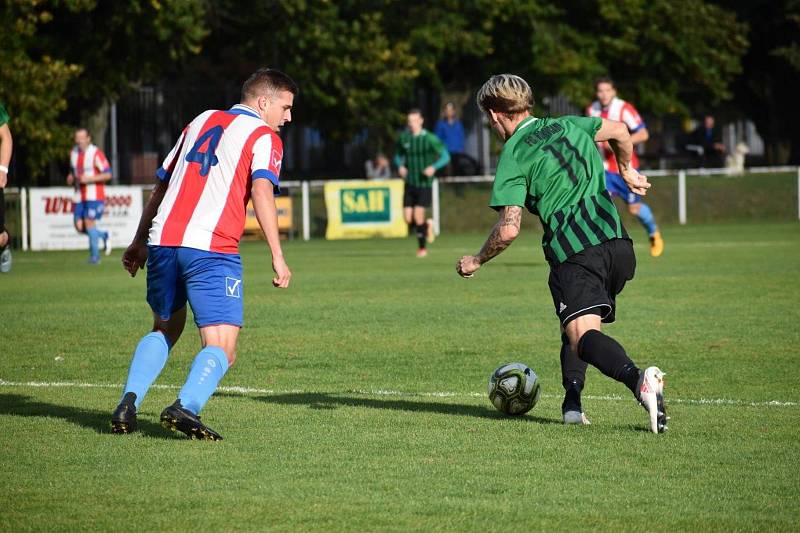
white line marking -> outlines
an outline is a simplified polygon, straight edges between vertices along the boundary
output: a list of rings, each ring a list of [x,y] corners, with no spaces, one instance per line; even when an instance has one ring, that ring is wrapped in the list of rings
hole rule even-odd
[[[410,392],[381,389],[351,389],[340,392],[320,391],[310,391],[297,389],[291,390],[280,390],[235,386],[219,386],[216,391],[243,394],[247,395],[258,394],[274,395],[287,394],[328,394],[332,395],[351,394],[367,396],[458,398],[480,398],[486,395],[482,393],[472,392]],[[800,407],[800,402],[771,400],[765,401],[755,401],[719,398],[702,398],[696,399],[667,397],[667,403],[693,405],[747,406],[752,407]],[[43,382],[39,381],[17,382],[11,382],[0,379],[0,387],[33,388],[102,388],[121,389],[124,384],[102,384],[78,382]],[[630,402],[631,398],[627,396],[607,395],[587,395],[582,397],[589,400],[610,401],[621,401]],[[177,385],[155,384],[150,389],[175,390],[182,388]],[[543,393],[542,397],[560,399],[561,395]]]

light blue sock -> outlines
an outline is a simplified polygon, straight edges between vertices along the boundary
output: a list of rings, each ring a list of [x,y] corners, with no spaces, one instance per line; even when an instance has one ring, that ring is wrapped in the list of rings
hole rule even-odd
[[[199,414],[215,390],[219,382],[228,370],[228,361],[224,351],[220,347],[208,346],[199,352],[193,362],[187,379],[178,396],[183,407],[195,414]]]
[[[639,212],[637,217],[642,224],[651,236],[658,230],[652,211],[647,204],[641,202]]]
[[[161,372],[168,358],[170,348],[167,340],[162,332],[151,332],[143,337],[138,344],[134,353],[130,366],[123,396],[129,392],[135,393],[137,397],[135,403],[136,408],[138,409],[149,388]]]
[[[101,235],[100,231],[95,227],[85,230],[89,238],[90,254],[90,259],[99,259],[99,246],[98,242]]]

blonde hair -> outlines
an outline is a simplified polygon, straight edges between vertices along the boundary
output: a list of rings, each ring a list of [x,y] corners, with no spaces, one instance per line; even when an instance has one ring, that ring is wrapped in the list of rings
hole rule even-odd
[[[477,94],[477,104],[482,111],[488,114],[489,109],[509,116],[531,111],[534,105],[534,99],[532,90],[528,83],[520,77],[512,74],[493,75],[481,88]]]

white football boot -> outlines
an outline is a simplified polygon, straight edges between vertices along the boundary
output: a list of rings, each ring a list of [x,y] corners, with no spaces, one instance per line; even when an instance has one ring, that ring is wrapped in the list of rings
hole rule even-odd
[[[584,413],[580,411],[571,410],[563,412],[563,418],[564,424],[571,425],[573,424],[578,425],[591,425],[591,423]]]
[[[663,378],[665,374],[657,367],[652,366],[647,368],[641,373],[638,386],[638,393],[637,398],[639,402],[649,414],[650,418],[650,428],[653,433],[663,433],[668,430],[667,425],[668,418],[666,414],[664,400],[663,396],[664,382]]]
[[[10,243],[8,243],[2,250],[0,253],[0,272],[5,273],[10,272],[12,265],[12,256]]]

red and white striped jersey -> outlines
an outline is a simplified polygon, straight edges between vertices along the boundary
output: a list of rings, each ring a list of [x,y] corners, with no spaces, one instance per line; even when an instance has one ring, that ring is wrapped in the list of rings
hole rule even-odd
[[[92,201],[94,200],[101,201],[105,200],[104,182],[92,183],[78,184],[79,178],[83,176],[92,176],[103,173],[111,173],[111,168],[109,162],[102,150],[93,144],[90,144],[85,151],[81,151],[76,145],[71,151],[70,156],[70,163],[71,171],[75,179],[75,188],[76,192],[74,202]]]
[[[594,101],[586,110],[586,115],[589,116],[624,122],[627,126],[631,134],[647,126],[638,112],[632,104],[616,97],[614,97],[608,106],[604,108],[599,101]],[[607,142],[597,143],[604,159],[604,165],[606,170],[618,174],[619,171],[615,157],[612,150]],[[639,163],[635,148],[631,158],[632,167],[638,169]]]
[[[197,116],[185,129],[157,172],[159,179],[169,182],[167,190],[152,224],[149,235],[149,245],[178,246],[223,253],[238,253],[238,244],[244,229],[246,206],[250,197],[252,179],[269,179],[278,195],[279,176],[283,155],[282,140],[260,117],[255,110],[241,103],[226,111],[208,110]]]

